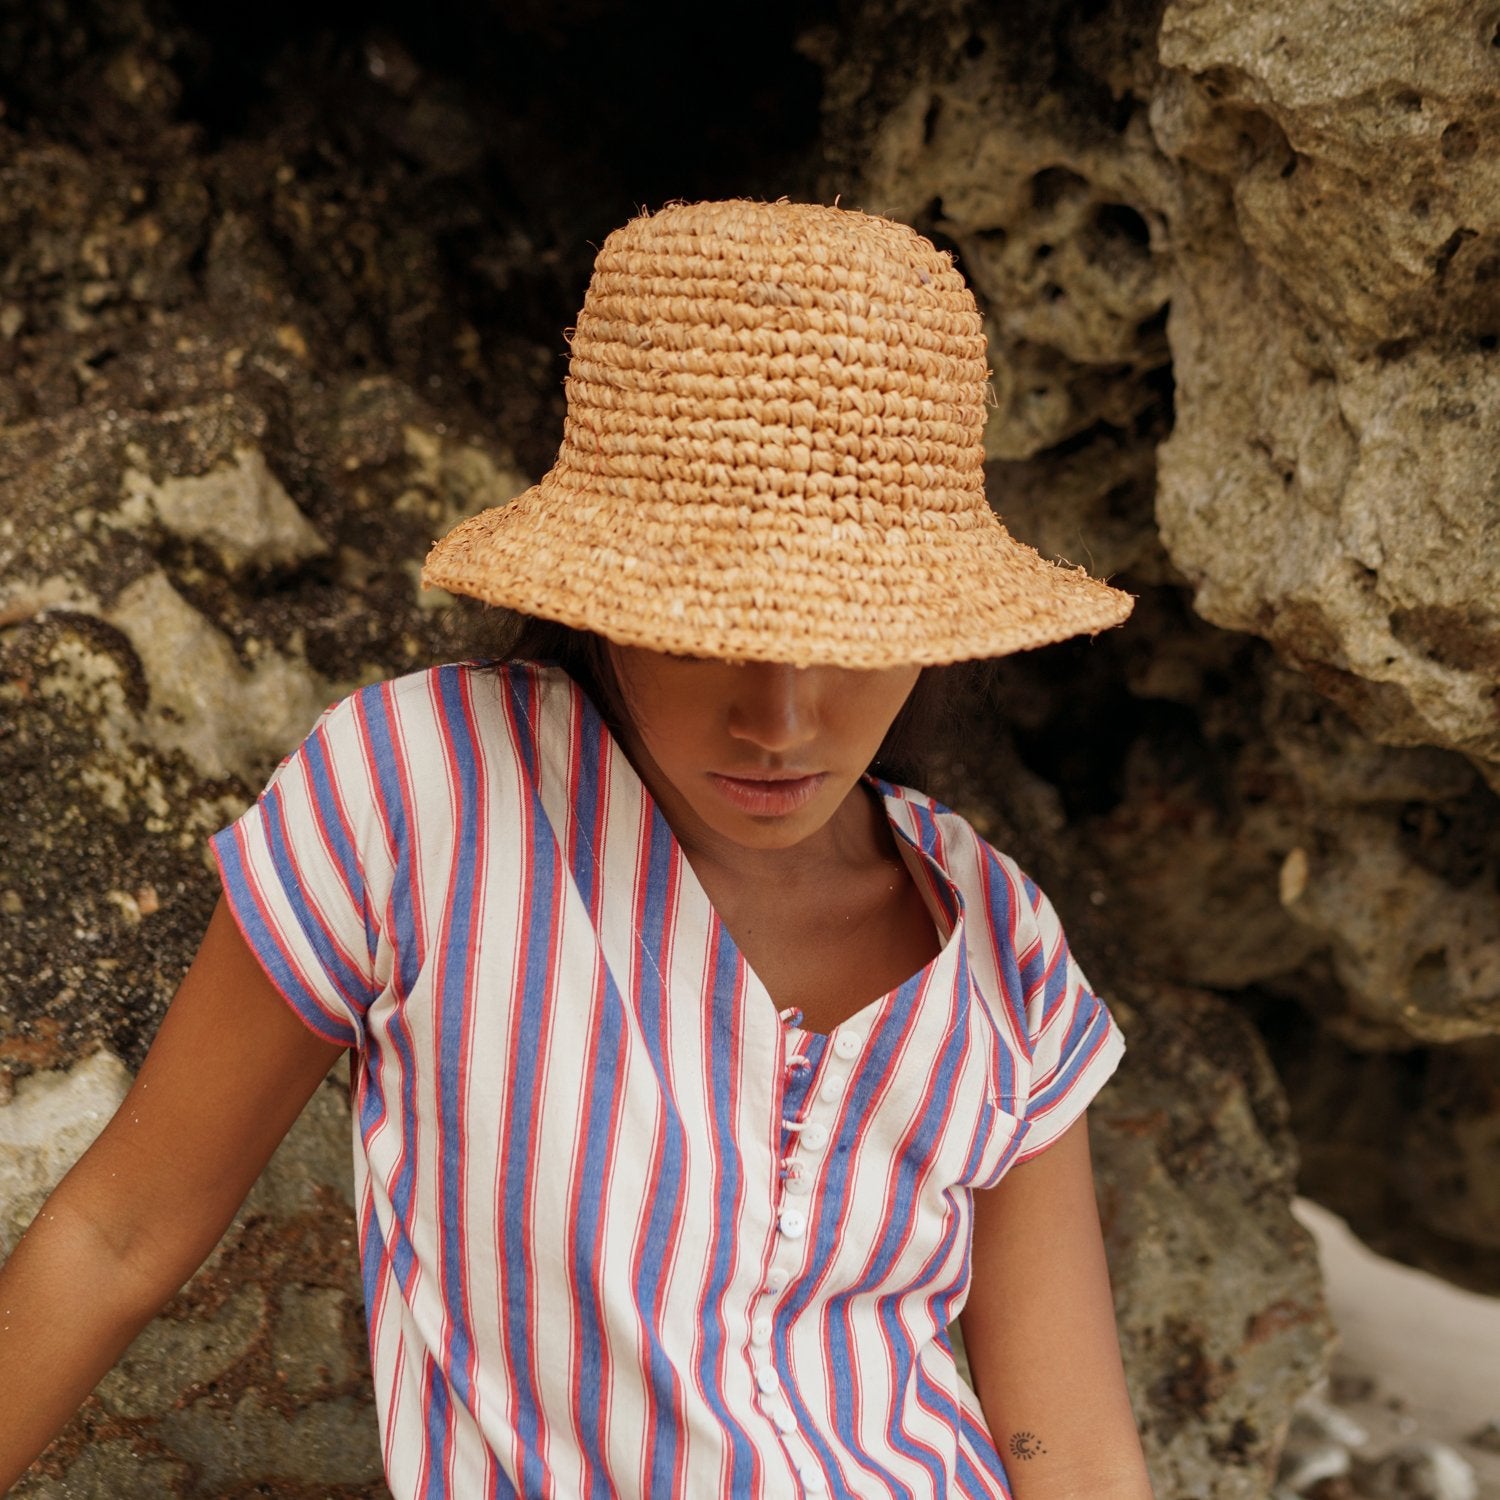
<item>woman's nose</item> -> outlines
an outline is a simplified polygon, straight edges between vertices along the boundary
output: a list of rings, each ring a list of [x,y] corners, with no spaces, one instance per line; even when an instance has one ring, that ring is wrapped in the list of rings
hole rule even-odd
[[[749,663],[736,673],[739,680],[727,723],[732,736],[774,753],[789,753],[813,739],[817,731],[815,670],[774,663]]]

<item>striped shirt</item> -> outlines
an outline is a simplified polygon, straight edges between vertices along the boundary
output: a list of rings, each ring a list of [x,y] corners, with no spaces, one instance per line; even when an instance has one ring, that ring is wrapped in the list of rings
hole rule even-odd
[[[213,841],[227,897],[244,934],[279,990],[318,1036],[353,1047],[355,1189],[369,1335],[388,1482],[395,1497],[1009,1496],[1005,1472],[976,1400],[957,1374],[946,1328],[964,1304],[969,1280],[972,1193],[1047,1146],[1075,1120],[1120,1059],[1123,1039],[1071,956],[1054,911],[1036,885],[957,815],[915,792],[867,777],[934,917],[942,948],[922,970],[824,1036],[801,1031],[747,966],[649,793],[584,693],[558,668],[466,662],[368,687],[327,711],[252,808]]]

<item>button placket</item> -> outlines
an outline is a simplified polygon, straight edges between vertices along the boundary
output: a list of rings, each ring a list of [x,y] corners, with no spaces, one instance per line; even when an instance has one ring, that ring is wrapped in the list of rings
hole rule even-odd
[[[830,1120],[847,1089],[851,1063],[863,1046],[856,1034],[844,1031],[831,1036],[820,1060],[820,1074],[803,1098],[800,1120],[782,1119],[783,1136],[791,1136],[783,1155],[775,1223],[776,1240],[763,1283],[763,1295],[773,1301],[787,1288],[797,1266],[787,1263],[801,1258],[811,1219],[811,1199],[817,1174],[817,1159],[831,1142]],[[762,1312],[751,1321],[751,1356],[760,1406],[780,1436],[805,1495],[820,1496],[828,1494],[830,1484],[817,1457],[801,1437],[795,1413],[784,1394],[771,1347],[772,1319]],[[787,1062],[787,1075],[810,1064],[800,1056]]]

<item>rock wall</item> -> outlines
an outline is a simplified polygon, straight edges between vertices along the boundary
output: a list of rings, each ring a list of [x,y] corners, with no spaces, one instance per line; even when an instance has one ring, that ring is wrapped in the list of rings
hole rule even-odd
[[[1500,429],[1488,416],[1500,387],[1494,168],[1500,56],[1493,7],[1457,4],[1326,7],[1202,3],[1030,4],[1001,16],[980,6],[887,0],[814,38],[828,69],[825,188],[919,224],[951,244],[988,307],[997,400],[987,431],[992,500],[1018,531],[1052,554],[1111,573],[1141,596],[1135,619],[1118,635],[1007,662],[1000,709],[1024,762],[1058,790],[1057,839],[1094,870],[1091,895],[1128,962],[1146,975],[1232,994],[1257,1016],[1296,1091],[1305,1140],[1355,1134],[1295,1064],[1307,1012],[1357,1071],[1362,1054],[1402,1053],[1416,1071],[1445,1074],[1500,1029],[1500,802],[1496,772]],[[1360,1232],[1490,1291],[1500,1226],[1489,1203],[1493,1166],[1466,1174],[1463,1211],[1438,1212],[1424,1181],[1451,1180],[1440,1131],[1407,1132],[1407,1096],[1387,1089],[1384,1123],[1360,1136],[1370,1166],[1388,1135],[1404,1138],[1402,1171],[1377,1167],[1378,1192],[1351,1194],[1328,1154],[1309,1153],[1302,1186],[1349,1209]],[[1468,1128],[1484,1139],[1494,1108],[1481,1085],[1456,1092]]]
[[[704,6],[376,4],[361,14],[280,3],[247,18],[149,0],[49,0],[0,16],[0,815],[0,1253],[120,1095],[189,959],[216,893],[203,837],[235,815],[324,704],[362,682],[467,651],[482,621],[414,588],[425,545],[457,517],[515,492],[547,465],[559,431],[563,344],[597,239],[641,202],[736,193],[831,197],[910,220],[954,249],[987,309],[997,399],[986,436],[992,499],[1018,534],[1139,594],[1126,630],[1006,662],[997,706],[946,768],[943,790],[1040,878],[1132,1038],[1128,1062],[1095,1111],[1095,1149],[1132,1389],[1162,1496],[1264,1495],[1295,1397],[1317,1377],[1329,1341],[1308,1241],[1286,1210],[1302,1140],[1302,1182],[1384,1246],[1478,1287],[1500,1288],[1492,1039],[1500,1028],[1496,527],[1495,16],[1459,1],[1369,8],[1171,3],[770,5],[749,30]],[[27,1495],[380,1495],[347,1196],[348,1106],[332,1081],[295,1129],[217,1254],[110,1377],[22,1489]],[[675,65],[685,45],[715,68]]]

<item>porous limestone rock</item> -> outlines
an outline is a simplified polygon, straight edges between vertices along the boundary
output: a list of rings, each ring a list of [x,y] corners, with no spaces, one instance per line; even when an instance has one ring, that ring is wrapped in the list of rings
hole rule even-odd
[[[1478,1291],[1494,1294],[1500,1286],[1500,1119],[1500,1043],[1493,1038],[1463,1044],[1384,1052],[1358,1051],[1283,1006],[1262,1021],[1290,1097],[1293,1122],[1302,1143],[1302,1188],[1347,1220],[1351,1228],[1374,1249]]]
[[[1499,718],[1500,354],[1496,165],[1500,117],[1494,13],[1472,0],[1326,7],[1202,0],[1030,7],[1017,27],[964,0],[866,0],[837,37],[815,32],[808,43],[828,71],[826,193],[916,222],[958,253],[987,313],[997,396],[986,434],[991,500],[1017,533],[1052,556],[1088,563],[1140,597],[1122,632],[1003,665],[998,699],[1022,767],[1055,788],[1049,843],[1068,842],[1116,951],[1147,975],[1259,997],[1295,997],[1347,1040],[1378,1049],[1474,1039],[1499,1029]],[[979,781],[1015,771],[968,753]]]
[[[84,1449],[69,1468],[65,1485],[43,1472],[32,1470],[8,1494],[15,1500],[161,1500],[165,1496],[190,1494],[191,1472],[186,1465],[153,1454],[144,1456],[132,1440],[115,1438],[99,1441]]]
[[[156,519],[166,531],[184,539],[204,542],[215,550],[228,573],[251,567],[267,569],[303,563],[327,550],[325,542],[298,509],[269,468],[259,447],[233,449],[226,461],[202,475],[170,477],[157,484],[149,475],[128,468],[122,478],[127,498],[119,510],[122,522],[129,513],[146,522]]]
[[[1280,903],[1296,922],[1321,938],[1349,1009],[1319,1006],[1324,1019],[1348,1039],[1379,1047],[1404,1045],[1411,1040],[1454,1042],[1496,1035],[1500,1025],[1500,801],[1462,756],[1433,748],[1393,748],[1366,740],[1343,714],[1294,673],[1273,668],[1266,672],[1265,720],[1271,740],[1296,785],[1299,809],[1279,875]]]
[[[1159,242],[1175,181],[1129,91],[1149,86],[1153,26],[1137,6],[1056,18],[1055,25],[1012,27],[980,6],[876,0],[856,8],[829,59],[826,107],[830,120],[823,192],[916,224],[957,250],[987,318],[994,401],[985,433],[991,499],[1017,532],[1048,552],[1107,574],[1126,569],[1145,580],[1160,575],[1160,558],[1152,518],[1153,444],[1167,432],[1171,384],[1164,327],[1172,270]],[[1109,98],[1098,79],[1085,80],[1068,55],[1076,51],[1107,68],[1123,97]],[[1053,86],[1063,68],[1082,85],[1078,92]]]
[[[273,1335],[273,1357],[276,1375],[290,1395],[297,1398],[318,1395],[358,1380],[365,1372],[364,1361],[349,1358],[348,1320],[351,1313],[349,1300],[339,1289],[290,1286],[280,1289],[279,1310]]]
[[[1330,1334],[1314,1243],[1290,1216],[1296,1155],[1277,1082],[1251,1025],[1227,1003],[1200,991],[1122,986],[1109,1000],[1130,1041],[1125,1066],[1090,1108],[1101,1212],[1135,1409],[1158,1495],[1260,1500],[1271,1486],[1294,1403],[1324,1372]]]
[[[348,1078],[335,1075],[316,1091],[206,1265],[136,1340],[16,1493],[31,1500],[169,1494],[218,1497],[253,1474],[282,1487],[272,1493],[297,1495],[305,1483],[344,1487],[339,1494],[379,1496],[380,1459],[361,1316],[361,1294],[350,1191]],[[18,1082],[11,1102],[0,1108],[0,1256],[7,1252],[47,1191],[106,1122],[129,1082],[119,1061],[101,1052],[68,1072],[36,1073]]]
[[[157,1317],[136,1339],[95,1391],[103,1408],[124,1418],[151,1418],[170,1408],[181,1394],[221,1378],[246,1355],[253,1340],[261,1333],[268,1303],[264,1289],[252,1285],[231,1295],[212,1315],[181,1318]]]
[[[1168,553],[1194,586],[1197,609],[1217,624],[1263,635],[1374,737],[1396,745],[1432,744],[1461,751],[1500,786],[1500,723],[1493,698],[1500,671],[1500,422],[1500,167],[1491,143],[1500,127],[1493,8],[1477,3],[1262,5],[1250,13],[1226,0],[1167,4],[1161,18],[1160,57],[1168,71],[1151,103],[1151,126],[1162,151],[1182,164],[1180,209],[1173,227],[1175,279],[1168,327],[1178,391],[1174,431],[1161,448],[1157,512]]]
[[[340,1493],[388,1494],[381,1482],[383,1470],[379,1445],[365,1404],[347,1397],[274,1406],[252,1392],[230,1407],[204,1401],[163,1416],[159,1429],[163,1443],[193,1466],[199,1495],[227,1494],[249,1474],[263,1476],[267,1484],[291,1487],[293,1493],[338,1485]]]
[[[7,1257],[48,1194],[112,1116],[129,1087],[130,1077],[120,1060],[102,1049],[70,1069],[38,1072],[20,1080],[0,1109],[0,1259]]]
[[[324,509],[338,555],[333,556],[260,461],[244,457],[267,433],[265,412],[232,392],[158,416],[136,412],[91,427],[79,416],[40,419],[8,433],[15,467],[0,483],[0,707],[0,800],[12,830],[0,909],[0,1052],[45,1063],[67,1059],[102,1041],[135,1058],[205,923],[213,892],[203,841],[240,811],[327,704],[363,682],[453,652],[452,611],[434,610],[419,597],[416,573],[429,542],[467,509],[505,500],[525,483],[492,449],[455,436],[397,382],[359,378],[319,393],[299,388],[320,476],[305,483],[343,492],[343,519]],[[298,555],[227,554],[216,529],[231,524],[249,544],[259,515],[263,537],[295,539]],[[139,476],[147,471],[180,477],[158,480],[149,506]],[[109,995],[109,1006],[79,1000]]]

